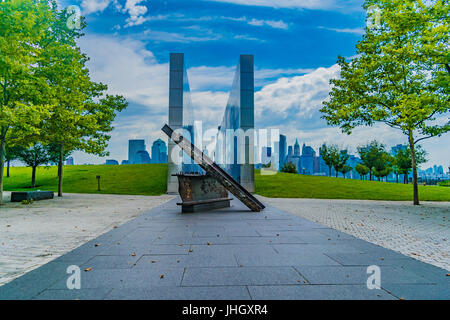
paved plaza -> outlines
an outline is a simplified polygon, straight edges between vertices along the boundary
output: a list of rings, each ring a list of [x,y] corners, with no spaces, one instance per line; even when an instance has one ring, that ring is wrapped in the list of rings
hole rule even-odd
[[[68,252],[118,226],[173,198],[166,195],[159,197],[85,194],[65,194],[64,197],[34,202],[31,206],[8,202],[11,194],[6,192],[6,204],[0,207],[0,286]]]
[[[241,299],[450,299],[450,278],[447,271],[365,241],[350,235],[270,206],[260,213],[252,213],[237,201],[233,201],[231,208],[204,213],[182,214],[176,205],[177,199],[173,199],[126,223],[84,244],[72,251],[0,287],[0,299]],[[81,271],[81,289],[68,290],[67,281],[71,275],[66,272],[69,266],[78,266]],[[375,265],[380,268],[381,289],[369,289],[367,267]]]
[[[367,241],[401,253],[424,262],[432,264],[450,271],[450,202],[422,202],[420,206],[414,206],[412,202],[396,201],[339,200],[309,199],[275,199],[260,197],[264,202],[277,208],[354,236]]]

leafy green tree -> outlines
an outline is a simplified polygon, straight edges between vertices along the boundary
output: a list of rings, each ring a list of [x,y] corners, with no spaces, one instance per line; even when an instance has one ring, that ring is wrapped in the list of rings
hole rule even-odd
[[[50,160],[45,148],[40,144],[36,144],[29,148],[25,148],[21,149],[18,153],[18,158],[28,166],[32,168],[31,188],[35,188],[36,182],[36,171],[37,167],[43,164],[47,164]]]
[[[62,196],[63,170],[64,160],[71,152],[78,150],[101,156],[109,155],[105,151],[110,137],[109,133],[113,130],[112,124],[118,112],[122,111],[127,105],[125,98],[106,94],[107,88],[105,84],[93,82],[90,78],[89,71],[86,65],[88,58],[76,45],[76,39],[82,36],[82,30],[86,24],[81,20],[80,29],[68,29],[67,22],[71,13],[65,10],[59,11],[55,5],[52,9],[54,18],[52,26],[53,33],[42,39],[41,44],[46,49],[38,61],[37,74],[41,77],[47,79],[47,86],[41,87],[41,93],[38,97],[45,97],[45,101],[51,101],[52,106],[50,116],[43,120],[42,139],[53,148],[52,157],[55,161],[55,152],[59,158],[54,162],[58,163],[58,196]]]
[[[412,163],[414,204],[419,205],[417,173],[416,146],[420,141],[441,135],[450,130],[450,121],[439,122],[439,117],[449,112],[450,88],[450,76],[447,69],[450,59],[448,52],[448,38],[450,21],[448,17],[449,9],[448,1],[396,0],[366,0],[365,8],[374,5],[378,7],[382,18],[379,26],[367,28],[362,40],[357,45],[357,54],[349,61],[342,57],[337,60],[341,68],[340,78],[331,80],[333,87],[330,100],[325,102],[321,111],[328,124],[339,126],[343,132],[350,134],[355,127],[362,125],[371,126],[378,121],[398,130],[407,136],[410,149]]]
[[[358,173],[359,174],[361,179],[364,180],[366,175],[369,173],[369,168],[363,164],[358,164],[355,168],[355,169]]]
[[[382,151],[374,162],[373,173],[378,179],[378,181],[390,174],[392,171],[391,163],[393,162],[393,157],[389,155],[386,151]]]
[[[369,172],[369,180],[372,181],[373,169],[379,160],[386,153],[384,145],[375,140],[364,146],[359,146],[357,149],[363,164],[368,168]]]
[[[412,164],[411,153],[409,148],[405,148],[398,151],[394,158],[395,164],[398,169],[398,173],[404,175],[404,183],[407,183],[408,176],[412,169]],[[416,147],[416,162],[418,166],[419,166],[427,161],[426,157],[427,153],[420,145]]]
[[[328,167],[329,171],[329,175],[331,178],[331,171],[333,167],[334,163],[334,159],[338,158],[339,151],[337,146],[333,145],[328,146],[324,143],[320,149],[320,154],[325,163]]]
[[[346,174],[351,171],[352,171],[353,168],[352,167],[347,165],[343,165],[341,169],[340,168],[340,172],[343,174],[344,178],[346,178]]]
[[[7,173],[6,177],[10,178],[10,162],[18,158],[18,154],[20,150],[20,148],[16,146],[17,147],[6,147],[5,152],[5,161],[7,164]]]
[[[291,162],[289,162],[285,164],[281,171],[281,172],[288,173],[292,173],[296,174],[297,173],[297,169],[295,165]]]
[[[347,150],[342,150],[336,149],[336,152],[333,152],[332,156],[333,158],[333,169],[334,167],[336,173],[336,177],[338,177],[338,173],[343,171],[349,158],[349,154],[348,154]]]
[[[0,204],[2,204],[4,166],[5,162],[6,145],[10,146],[17,145],[29,145],[40,132],[39,127],[42,117],[48,113],[48,104],[37,105],[32,103],[32,98],[36,92],[36,87],[46,84],[44,80],[35,76],[36,62],[43,49],[39,46],[39,42],[46,33],[50,32],[49,25],[51,18],[48,2],[43,0],[8,0],[0,2],[0,137]]]

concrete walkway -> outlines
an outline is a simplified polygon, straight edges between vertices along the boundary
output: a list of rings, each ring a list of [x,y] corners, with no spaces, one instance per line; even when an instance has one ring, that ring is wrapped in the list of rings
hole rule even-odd
[[[450,202],[421,202],[421,206],[414,206],[412,202],[394,201],[346,200],[304,199],[281,199],[260,197],[263,202],[285,211],[324,225],[386,248],[393,250],[427,263],[443,268],[450,272]]]
[[[450,299],[450,278],[444,270],[294,215],[269,207],[261,213],[252,213],[235,200],[232,208],[205,213],[181,214],[174,199],[81,246],[67,254],[5,285],[0,287],[0,299],[233,299]],[[81,270],[81,289],[68,290],[67,283],[69,276],[66,271],[69,266],[78,266]],[[368,289],[367,284],[368,277],[367,266],[376,265],[380,268],[381,289]]]

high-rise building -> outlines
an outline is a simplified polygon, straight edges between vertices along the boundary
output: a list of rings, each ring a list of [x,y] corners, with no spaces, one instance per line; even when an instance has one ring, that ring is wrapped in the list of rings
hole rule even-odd
[[[129,140],[128,159],[128,163],[131,164],[141,164],[141,156],[138,157],[138,152],[142,151],[146,151],[145,141],[143,140]]]
[[[74,158],[72,157],[68,157],[66,160],[66,165],[74,165]]]
[[[281,170],[284,166],[286,162],[286,146],[287,148],[286,140],[286,136],[284,135],[280,135],[279,148],[279,169]]]
[[[270,163],[271,162],[272,152],[272,148],[270,147],[262,147],[261,162],[264,165],[266,165]]]
[[[300,155],[300,148],[297,138],[296,141],[294,145],[294,156],[295,156],[299,157]]]
[[[137,152],[135,159],[135,164],[147,164],[151,163],[151,159],[148,152],[145,150],[141,150]]]
[[[152,148],[152,163],[167,163],[167,147],[164,141],[160,139],[158,139],[153,143]]]
[[[108,159],[107,161],[106,159],[105,165],[119,165],[119,162],[116,160],[112,159]]]
[[[392,156],[395,156],[400,150],[404,150],[408,148],[407,147],[406,145],[399,144],[391,148],[391,152]]]

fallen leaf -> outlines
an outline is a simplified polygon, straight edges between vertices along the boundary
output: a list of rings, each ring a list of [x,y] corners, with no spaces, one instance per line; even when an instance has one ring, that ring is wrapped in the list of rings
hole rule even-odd
[[[184,246],[181,244],[181,243],[177,245],[179,246]]]
[[[161,274],[160,277],[160,279],[163,279],[164,278],[164,274]]]
[[[92,268],[90,267],[87,268],[83,271],[88,272],[92,270]]]
[[[132,253],[131,256],[134,256],[132,257],[136,256],[136,253]]]
[[[191,249],[189,249],[189,252],[193,252],[193,250]]]
[[[101,245],[102,244],[96,244],[93,246],[97,247]]]

